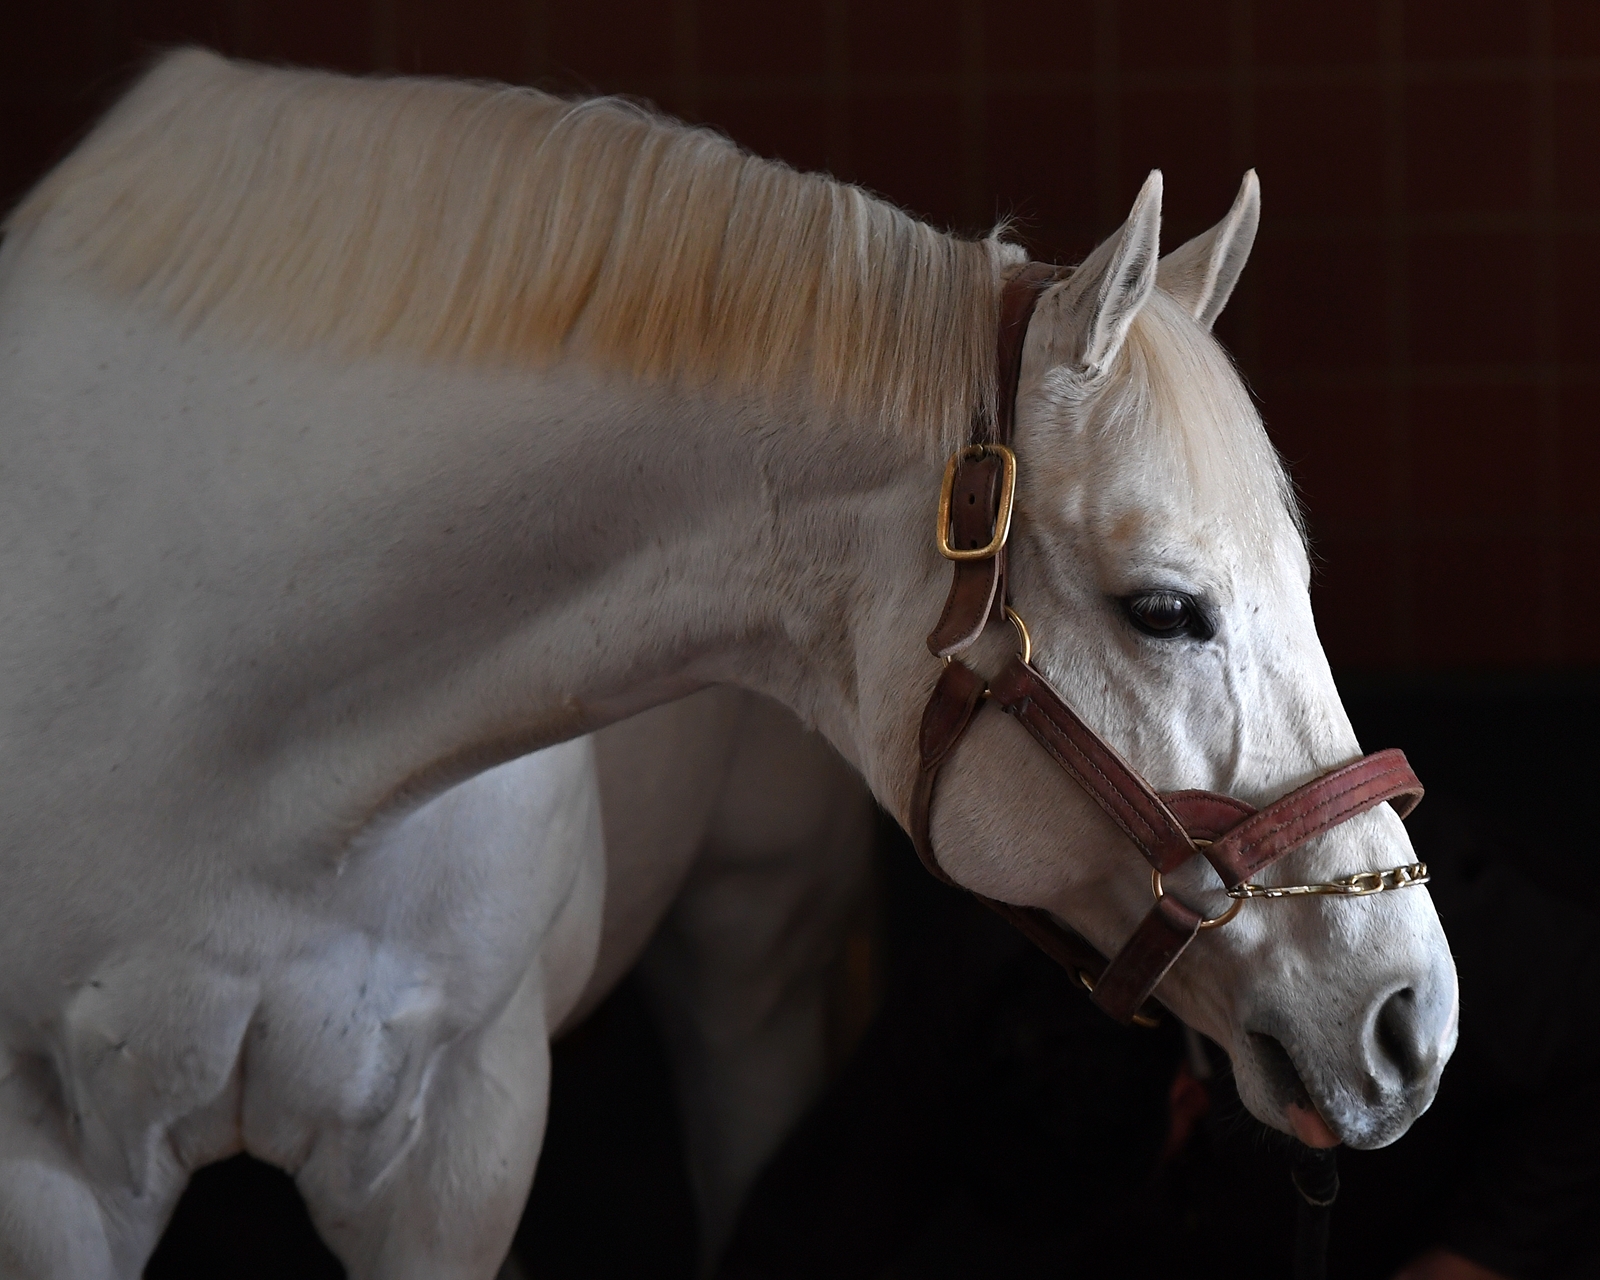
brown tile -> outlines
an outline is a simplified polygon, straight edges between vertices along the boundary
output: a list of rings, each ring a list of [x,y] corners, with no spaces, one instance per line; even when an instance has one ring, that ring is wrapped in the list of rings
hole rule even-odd
[[[1595,408],[1600,390],[1592,379],[1586,382],[1563,386],[1558,390],[1559,434],[1558,450],[1559,500],[1563,522],[1570,530],[1585,530],[1600,537],[1600,417]],[[1593,565],[1600,569],[1600,560]]]
[[[1143,72],[1182,69],[1212,68],[1224,73],[1229,64],[1232,4],[1227,0],[1188,0],[1175,4],[1168,0],[1123,0],[1117,7],[1118,28],[1117,37],[1121,65],[1126,71]]]
[[[1382,101],[1375,86],[1298,86],[1291,88],[1264,88],[1257,95],[1254,162],[1263,185],[1263,218],[1348,218],[1371,219],[1381,213],[1384,127]]]
[[[1262,359],[1274,370],[1313,368],[1382,369],[1387,359],[1384,335],[1386,298],[1381,240],[1373,236],[1351,235],[1312,240],[1283,241],[1264,238],[1256,247],[1251,268],[1261,292],[1259,307],[1267,319],[1262,336]]]
[[[1556,204],[1564,212],[1594,213],[1600,210],[1600,164],[1596,163],[1596,140],[1600,138],[1600,83],[1590,80],[1557,84],[1554,93],[1554,144]]]
[[[0,132],[0,211],[5,211],[58,162],[65,157],[87,131],[96,114],[97,103],[91,101],[58,101],[54,96],[8,86],[0,91],[0,118],[8,123]]]
[[[1023,230],[1063,224],[1093,227],[1095,221],[1094,156],[1087,140],[1094,109],[1093,97],[1085,92],[1065,91],[1057,93],[991,93],[986,100],[984,170],[991,194],[988,206],[996,217],[1012,216]]]
[[[404,68],[425,74],[451,75],[511,82],[526,80],[530,74],[531,30],[525,9],[511,0],[476,0],[469,6],[397,5],[395,45],[397,59]]]
[[[1526,84],[1412,85],[1406,94],[1407,164],[1407,206],[1415,211],[1456,213],[1527,208],[1531,200],[1530,95]]]
[[[955,77],[961,70],[964,56],[963,0],[927,0],[911,9],[898,0],[856,0],[848,6],[849,67],[852,78],[869,80],[875,76]]]
[[[704,115],[707,121],[723,131],[743,146],[761,155],[781,160],[802,171],[830,171],[839,158],[830,154],[826,104],[813,94],[779,97],[732,97],[714,100],[707,105]]]
[[[955,93],[860,97],[852,104],[850,170],[847,176],[904,208],[941,226],[961,226],[964,205],[960,148],[960,109]]]
[[[275,0],[253,5],[235,29],[235,46],[243,57],[354,72],[368,71],[374,67],[375,41],[369,6],[349,0],[334,4],[324,0]],[[407,68],[404,49],[397,63],[403,69]]]
[[[1380,0],[1343,0],[1338,4],[1271,3],[1254,5],[1252,16],[1255,58],[1262,68],[1342,65],[1376,63],[1380,54]]]
[[[134,46],[144,50],[187,44],[200,44],[228,54],[236,52],[240,15],[235,7],[212,0],[127,0],[118,7],[118,17],[123,31]]]
[[[1025,246],[1033,258],[1040,261],[1068,264],[1077,263],[1087,256],[1101,238],[1097,224],[1091,217],[1082,220],[1064,221],[1042,220],[1021,222],[1011,233],[1010,239]]]
[[[598,5],[558,4],[548,6],[550,58],[557,71],[601,90],[666,78],[673,70],[674,29],[672,7],[662,2],[620,11]]]
[[[1542,487],[1542,459],[1527,442],[1538,432],[1536,400],[1529,386],[1415,388],[1408,397],[1408,426],[1412,464],[1412,509],[1418,520],[1448,522],[1453,528],[1482,520],[1490,523],[1529,519],[1539,514],[1548,497]]]
[[[1012,74],[1057,76],[1063,84],[1084,80],[1092,71],[1096,41],[1095,31],[1096,7],[1092,0],[981,0],[985,71],[1000,81]]]
[[[1228,96],[1221,90],[1147,90],[1125,93],[1121,105],[1121,163],[1122,205],[1128,205],[1151,169],[1161,168],[1164,177],[1163,224],[1167,237],[1173,245],[1215,222],[1230,206],[1242,174],[1234,158]]]
[[[827,72],[829,59],[826,10],[823,0],[787,0],[782,4],[753,4],[746,0],[698,0],[697,21],[700,72],[708,76],[747,78],[822,76]]]
[[[1258,359],[1257,340],[1261,319],[1256,273],[1248,268],[1242,275],[1224,310],[1214,323],[1214,334],[1235,361],[1247,384],[1254,387],[1267,371]]]
[[[36,84],[83,84],[107,72],[123,51],[122,46],[107,39],[117,30],[107,5],[92,0],[58,0],[52,3],[14,4],[6,8],[4,37],[0,41],[0,85],[15,88]]]
[[[1383,669],[1399,664],[1403,656],[1399,650],[1393,598],[1397,555],[1391,537],[1381,534],[1317,538],[1312,545],[1313,563],[1312,601],[1318,632],[1331,664],[1337,669]]]
[[[1416,364],[1451,366],[1505,365],[1532,362],[1536,357],[1536,331],[1532,322],[1535,280],[1531,267],[1535,245],[1531,236],[1511,234],[1419,236],[1411,243],[1408,300],[1411,355]]]
[[[1590,536],[1569,538],[1559,547],[1560,563],[1556,568],[1567,587],[1556,596],[1555,605],[1560,611],[1555,623],[1561,648],[1554,661],[1564,665],[1593,667],[1600,664],[1600,593],[1590,587],[1595,566],[1600,563],[1600,537]]]
[[[1600,232],[1575,232],[1556,238],[1556,257],[1560,268],[1555,272],[1556,314],[1556,350],[1560,361],[1572,364],[1600,365]]]
[[[1313,532],[1361,525],[1376,526],[1385,523],[1390,508],[1387,488],[1379,479],[1387,466],[1388,410],[1384,392],[1362,388],[1272,388],[1269,383],[1262,391],[1262,410],[1271,438],[1289,466]]]
[[[1557,59],[1600,56],[1600,7],[1591,0],[1550,0],[1553,53]]]
[[[1530,0],[1407,0],[1404,9],[1404,45],[1406,58],[1436,60],[1493,60],[1525,56],[1530,48],[1532,23]]]
[[[1424,667],[1473,668],[1535,665],[1544,660],[1542,626],[1522,621],[1541,616],[1541,546],[1535,538],[1501,531],[1486,532],[1476,536],[1424,536],[1417,538],[1413,579],[1412,622],[1418,661]]]

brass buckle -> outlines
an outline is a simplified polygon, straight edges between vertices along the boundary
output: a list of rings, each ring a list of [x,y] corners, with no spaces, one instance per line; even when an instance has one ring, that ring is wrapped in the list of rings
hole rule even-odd
[[[948,460],[943,479],[939,503],[936,542],[941,555],[953,561],[971,561],[993,558],[1005,545],[1008,538],[1013,509],[1016,477],[1016,461],[1014,453],[1005,446],[997,444],[974,444],[958,450]],[[974,549],[962,549],[952,546],[949,537],[951,508],[955,478],[962,461],[976,460],[985,456],[999,457],[1002,463],[1002,479],[999,508],[995,520],[993,536],[985,547]]]

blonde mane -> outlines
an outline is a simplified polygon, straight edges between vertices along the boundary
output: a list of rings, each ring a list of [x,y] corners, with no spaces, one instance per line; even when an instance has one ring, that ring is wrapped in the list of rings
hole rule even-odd
[[[190,327],[220,323],[240,335],[360,354],[399,350],[438,359],[544,365],[571,354],[645,380],[772,394],[800,390],[829,410],[883,420],[945,447],[993,404],[992,348],[1001,266],[1022,254],[997,240],[962,241],[920,223],[857,188],[749,155],[713,131],[685,127],[615,100],[570,101],[523,89],[408,78],[368,79],[241,65],[192,49],[168,56],[10,218],[9,231],[47,236],[51,247]]]

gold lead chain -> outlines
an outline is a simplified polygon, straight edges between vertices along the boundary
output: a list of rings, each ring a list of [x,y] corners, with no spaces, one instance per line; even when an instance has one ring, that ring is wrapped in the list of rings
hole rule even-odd
[[[1425,884],[1431,879],[1427,866],[1422,861],[1381,871],[1362,872],[1327,882],[1286,886],[1264,886],[1246,882],[1226,891],[1229,897],[1240,900],[1255,898],[1272,899],[1311,895],[1362,896]]]

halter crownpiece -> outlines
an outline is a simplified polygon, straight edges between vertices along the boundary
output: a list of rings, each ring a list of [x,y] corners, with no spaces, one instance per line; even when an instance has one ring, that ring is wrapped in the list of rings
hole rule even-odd
[[[1031,639],[1008,599],[1005,563],[1018,464],[1011,447],[1023,342],[1039,294],[1067,273],[1061,268],[1031,262],[1012,277],[1002,290],[997,348],[998,394],[994,421],[976,426],[972,442],[949,459],[939,499],[937,546],[954,567],[950,592],[927,646],[946,663],[924,709],[919,736],[920,759],[910,810],[912,840],[927,869],[938,878],[953,884],[932,853],[931,808],[938,772],[986,702],[993,702],[1021,723],[1058,765],[1097,803],[1151,864],[1154,906],[1109,963],[1093,946],[1045,910],[980,898],[1076,976],[1103,1010],[1121,1022],[1150,1022],[1153,1010],[1144,1008],[1158,982],[1201,929],[1225,926],[1247,899],[1316,895],[1361,896],[1428,882],[1425,864],[1358,873],[1325,883],[1279,887],[1257,885],[1250,878],[1320,834],[1387,801],[1405,818],[1424,791],[1400,750],[1380,751],[1329,771],[1259,810],[1229,795],[1196,790],[1159,794],[1075,713],[1031,662]],[[1163,890],[1162,878],[1197,855],[1205,858],[1221,878],[1232,902],[1226,913],[1207,920]],[[1023,647],[990,683],[955,656],[973,643],[992,619],[1013,621]]]

